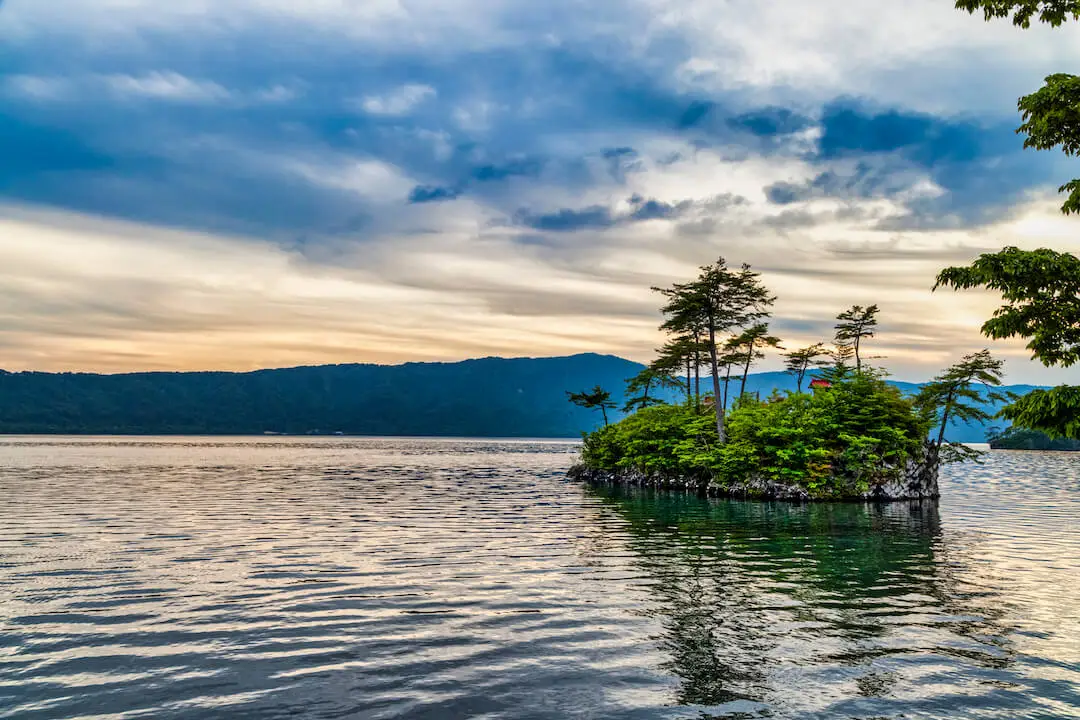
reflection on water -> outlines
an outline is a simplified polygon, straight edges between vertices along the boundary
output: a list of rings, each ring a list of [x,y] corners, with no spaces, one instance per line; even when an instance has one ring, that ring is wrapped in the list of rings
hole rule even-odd
[[[679,678],[678,701],[738,712],[791,710],[793,717],[813,711],[832,717],[889,716],[912,711],[910,692],[922,694],[915,686],[933,683],[943,663],[954,673],[962,664],[966,684],[1007,682],[1007,675],[994,672],[1008,667],[1014,655],[1000,610],[958,590],[943,567],[940,516],[935,504],[886,506],[751,504],[660,493],[604,491],[599,494],[628,521],[641,568],[652,577],[649,612],[664,628],[658,643],[671,658],[664,666]],[[944,707],[943,698],[930,694],[933,706]]]
[[[218,717],[495,718],[1058,718],[1080,716],[1080,455],[996,452],[984,466],[956,467],[943,480],[944,501],[938,506],[789,505],[701,499],[693,495],[585,488],[565,482],[562,473],[577,449],[570,443],[375,439],[0,439],[0,718]]]

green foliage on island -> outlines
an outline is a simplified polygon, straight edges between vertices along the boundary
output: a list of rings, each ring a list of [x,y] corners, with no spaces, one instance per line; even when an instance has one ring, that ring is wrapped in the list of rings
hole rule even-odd
[[[1080,440],[1075,440],[1063,438],[1053,438],[1044,433],[1037,431],[1013,426],[1006,429],[992,428],[986,438],[992,449],[1023,450],[1076,451],[1080,451]]]
[[[890,480],[899,480],[917,467],[936,469],[939,463],[977,459],[979,453],[946,437],[950,426],[989,420],[985,402],[1005,402],[1005,396],[994,389],[1001,385],[1002,363],[985,350],[968,355],[909,397],[885,381],[885,372],[866,363],[865,342],[874,337],[878,322],[878,305],[854,306],[838,315],[831,349],[822,342],[784,353],[787,370],[795,379],[796,390],[763,398],[745,391],[745,380],[753,363],[770,348],[782,349],[781,340],[768,332],[769,308],[775,300],[748,265],[732,272],[721,257],[715,264],[703,267],[697,280],[658,290],[665,296],[663,330],[673,335],[644,373],[628,380],[629,390],[647,389],[635,413],[611,425],[585,435],[581,461],[588,468],[620,474],[637,473],[732,488],[752,481],[798,488],[813,498],[857,497]],[[665,384],[685,389],[684,402],[672,404],[649,402],[647,387]],[[610,395],[598,385],[592,391],[569,394],[573,403],[603,411]],[[700,394],[701,368],[711,377],[712,393]],[[802,383],[812,377],[806,393]]]
[[[719,444],[712,413],[686,404],[652,406],[586,437],[581,459],[590,467],[612,471],[636,470],[645,473],[710,480],[722,486],[736,485],[752,475],[777,483],[805,487],[814,498],[843,497],[868,491],[871,485],[897,476],[909,462],[921,459],[934,418],[872,372],[850,373],[828,387],[809,392],[778,393],[763,400],[745,394],[726,416],[727,439]]]

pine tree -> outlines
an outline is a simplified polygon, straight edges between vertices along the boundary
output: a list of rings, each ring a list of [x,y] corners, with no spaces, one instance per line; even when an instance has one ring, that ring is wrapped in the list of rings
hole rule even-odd
[[[784,353],[786,371],[795,377],[797,385],[797,392],[801,392],[805,377],[812,368],[825,366],[829,362],[822,359],[830,356],[829,352],[823,343],[817,343],[813,345]]]
[[[616,403],[612,401],[610,392],[604,390],[601,386],[597,385],[590,391],[584,391],[575,393],[568,391],[566,392],[571,403],[587,409],[599,409],[602,413],[604,425],[609,425],[607,410],[616,407]]]
[[[670,288],[654,288],[668,299],[662,310],[667,319],[660,328],[678,334],[694,334],[705,339],[712,379],[717,430],[721,444],[725,441],[724,409],[720,401],[721,396],[719,343],[722,336],[735,329],[749,326],[768,316],[767,308],[776,300],[760,282],[760,275],[744,264],[738,271],[728,268],[724,259],[720,257],[715,264],[701,267],[699,277],[692,282],[674,285]]]
[[[856,372],[862,372],[861,343],[863,339],[873,337],[875,329],[878,323],[876,317],[879,310],[877,304],[866,307],[854,305],[850,309],[839,314],[836,319],[841,321],[835,325],[837,346],[845,345],[852,347],[856,363]]]
[[[992,357],[990,350],[983,350],[966,356],[922,387],[915,402],[927,412],[936,414],[939,418],[939,430],[934,444],[939,453],[944,444],[948,425],[960,422],[986,422],[994,417],[980,406],[986,403],[1002,403],[1008,401],[1008,396],[990,389],[1002,385],[1003,362]],[[953,457],[948,459],[966,459],[974,454],[960,443],[948,443],[948,449]],[[978,385],[983,387],[984,393],[979,392]]]
[[[749,328],[733,339],[743,363],[739,397],[741,398],[745,393],[745,389],[750,369],[754,361],[765,357],[764,349],[770,347],[776,348],[780,346],[780,338],[768,334],[769,330],[768,323],[759,323]]]
[[[644,368],[636,375],[628,380],[626,390],[627,400],[623,410],[627,412],[665,402],[660,398],[654,394],[665,389],[683,389],[684,383],[672,374],[670,365],[663,361],[654,361]]]

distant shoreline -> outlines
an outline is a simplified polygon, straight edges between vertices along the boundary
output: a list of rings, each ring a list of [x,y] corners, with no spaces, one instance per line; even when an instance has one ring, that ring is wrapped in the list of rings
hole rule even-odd
[[[597,384],[620,389],[643,365],[610,355],[582,354],[550,358],[484,359],[438,364],[312,366],[238,373],[191,372],[106,375],[50,373],[0,373],[0,434],[63,435],[261,436],[265,431],[284,432],[295,438],[309,431],[342,432],[348,437],[479,437],[579,439],[581,431],[597,428],[600,420],[591,412],[566,402],[565,390]],[[750,373],[746,390],[768,396],[775,388],[782,392],[796,389],[792,376],[779,372]],[[960,427],[955,440],[982,441],[985,427]],[[895,383],[905,393],[917,392],[918,384]],[[628,399],[619,391],[612,399],[621,406]],[[1018,385],[1011,389],[1023,393],[1029,388]]]

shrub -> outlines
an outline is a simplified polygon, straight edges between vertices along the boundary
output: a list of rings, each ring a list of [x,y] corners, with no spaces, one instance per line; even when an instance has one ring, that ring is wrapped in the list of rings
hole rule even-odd
[[[698,412],[692,407],[684,405],[658,405],[645,408],[615,424],[586,435],[582,453],[583,462],[588,466],[609,471],[634,469],[651,474],[680,475],[699,475],[707,466],[706,457],[715,451],[717,437],[714,417],[710,411]]]
[[[727,416],[727,443],[719,446],[711,412],[700,413],[687,406],[666,405],[647,408],[611,426],[586,437],[583,460],[589,466],[607,470],[638,470],[644,473],[709,478],[724,486],[738,484],[754,475],[780,484],[801,486],[816,497],[837,497],[864,492],[870,487],[902,472],[909,460],[922,456],[932,420],[900,392],[869,372],[838,378],[832,387],[809,393],[776,394],[762,402],[748,397],[740,400]]]
[[[932,420],[914,407],[913,401],[902,396],[898,390],[870,373],[856,373],[812,394],[776,395],[764,402],[742,402],[728,415],[729,442],[718,451],[717,479],[724,485],[744,480],[748,473],[755,473],[777,483],[801,485],[813,495],[828,496],[864,492],[870,487],[902,472],[908,460],[921,456]]]

